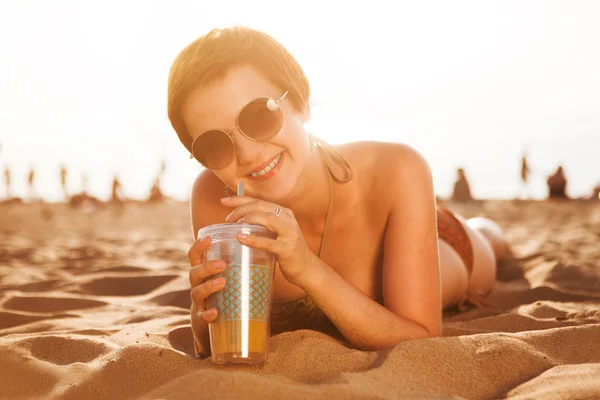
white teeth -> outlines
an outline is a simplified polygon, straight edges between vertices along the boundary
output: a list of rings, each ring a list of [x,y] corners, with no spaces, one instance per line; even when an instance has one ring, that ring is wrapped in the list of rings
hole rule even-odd
[[[262,176],[263,175],[271,171],[277,164],[281,158],[282,154],[280,154],[267,166],[262,170],[256,173],[252,173],[251,176],[256,177]]]

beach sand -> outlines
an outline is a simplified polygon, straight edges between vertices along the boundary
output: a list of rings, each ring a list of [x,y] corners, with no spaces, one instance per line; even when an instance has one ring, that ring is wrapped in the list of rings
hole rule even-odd
[[[194,357],[189,318],[188,250],[192,240],[188,206],[183,203],[150,205],[134,204],[96,210],[73,210],[64,205],[0,205],[0,399],[186,399],[190,398],[247,399],[376,399],[422,398],[513,399],[600,399],[600,203],[491,201],[463,205],[447,203],[448,207],[468,217],[488,216],[503,226],[513,254],[499,266],[497,282],[489,299],[501,309],[448,310],[444,316],[444,337],[406,342],[381,352],[360,352],[321,333],[304,330],[272,336],[269,360],[263,367],[222,367]]]

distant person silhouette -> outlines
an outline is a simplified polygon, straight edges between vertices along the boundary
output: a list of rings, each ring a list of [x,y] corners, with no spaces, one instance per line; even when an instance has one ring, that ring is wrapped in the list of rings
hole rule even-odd
[[[564,166],[560,165],[555,172],[555,173],[548,177],[547,181],[548,191],[548,197],[556,199],[564,199],[568,198],[567,193],[566,195],[567,180],[565,176],[563,167]]]
[[[148,202],[160,202],[164,201],[165,197],[160,188],[160,179],[157,177],[154,182],[151,189],[150,194],[148,198]]]
[[[32,166],[28,174],[28,182],[29,198],[31,199],[35,198],[35,186],[34,188],[35,180],[35,170]]]
[[[63,164],[60,169],[60,178],[61,186],[65,200],[68,200],[69,198],[66,181],[67,181],[67,170],[65,165]]]
[[[157,202],[164,201],[166,198],[162,192],[160,188],[160,184],[161,178],[164,174],[166,169],[166,163],[164,159],[161,162],[160,168],[151,188],[149,196],[147,202]]]
[[[520,170],[522,186],[523,197],[528,197],[528,186],[530,170],[529,163],[528,165],[527,156],[525,152],[522,156],[521,161],[521,170]]]
[[[471,190],[463,168],[457,168],[457,179],[454,185],[452,196],[452,200],[457,201],[465,201],[472,200]]]
[[[123,201],[121,192],[122,186],[118,178],[116,176],[113,178],[112,187],[111,202],[119,203]]]
[[[521,179],[524,184],[527,184],[528,180],[529,173],[530,171],[527,160],[527,156],[525,154],[522,156],[521,163]]]
[[[11,198],[11,193],[10,189],[11,185],[11,174],[10,169],[6,166],[4,166],[4,177],[6,189],[6,196],[7,198]]]

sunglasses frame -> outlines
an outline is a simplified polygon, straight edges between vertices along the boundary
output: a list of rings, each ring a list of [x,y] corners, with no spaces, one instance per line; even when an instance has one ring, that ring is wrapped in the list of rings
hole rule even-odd
[[[209,129],[204,131],[194,138],[190,147],[191,151],[189,158],[191,159],[196,157],[193,152],[194,144],[197,139],[207,132],[216,131],[220,131],[227,135],[234,149],[233,156],[235,158],[236,150],[233,133],[239,131],[243,136],[252,141],[256,142],[260,142],[268,140],[277,135],[278,132],[270,138],[259,141],[249,136],[243,131],[239,125],[239,118],[243,110],[249,105],[258,100],[266,99],[266,105],[269,110],[273,112],[279,111],[280,113],[279,103],[285,99],[289,92],[287,89],[280,98],[276,100],[266,97],[259,97],[252,100],[243,107],[241,108],[236,117],[236,128],[230,131],[226,131],[221,129]],[[206,168],[211,169],[205,165],[197,159],[196,160]]]

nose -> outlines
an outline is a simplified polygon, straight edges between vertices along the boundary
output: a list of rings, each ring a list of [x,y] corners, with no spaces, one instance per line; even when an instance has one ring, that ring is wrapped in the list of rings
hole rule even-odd
[[[234,132],[234,141],[237,159],[240,164],[244,165],[251,164],[257,160],[258,160],[264,149],[264,144],[259,142],[254,141],[246,137],[239,132]]]

